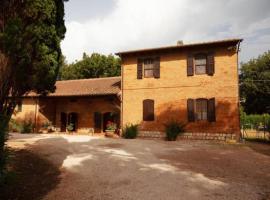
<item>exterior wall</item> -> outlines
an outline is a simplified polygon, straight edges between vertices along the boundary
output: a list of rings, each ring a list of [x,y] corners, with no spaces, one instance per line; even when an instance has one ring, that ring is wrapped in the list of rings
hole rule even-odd
[[[137,79],[137,58],[140,56],[127,56],[122,58],[122,126],[128,123],[135,123],[139,124],[140,130],[142,131],[164,132],[164,123],[171,119],[176,119],[187,124],[186,129],[187,132],[222,133],[230,133],[239,134],[240,130],[239,125],[238,90],[237,52],[217,47],[213,49],[193,49],[192,53],[214,50],[215,54],[215,72],[213,76],[201,75],[187,76],[187,54],[190,52],[182,50],[164,53],[160,55],[160,79],[150,78]],[[190,98],[194,99],[199,98],[214,98],[216,99],[216,122],[196,122],[188,123],[187,120],[187,99]],[[155,102],[155,120],[150,122],[143,121],[143,107],[142,103],[144,99],[153,99]]]
[[[57,100],[56,113],[56,124],[55,124],[58,129],[60,129],[61,125],[61,112],[70,113],[74,112],[78,114],[78,128],[77,132],[83,133],[87,133],[89,132],[89,128],[94,128],[94,112],[99,112],[103,114],[107,112],[120,112],[120,110],[111,100],[111,98],[105,97],[103,98],[77,98],[77,101],[73,102],[69,101],[74,98],[68,98],[62,99]]]
[[[94,112],[99,112],[103,114],[108,112],[119,113],[120,111],[120,104],[115,97],[65,97],[61,98],[42,98],[38,99],[28,98],[22,98],[22,112],[17,112],[13,115],[13,119],[20,121],[27,120],[31,119],[34,124],[36,118],[37,127],[37,131],[41,128],[43,124],[47,122],[51,122],[56,128],[56,129],[60,131],[61,123],[61,112],[65,112],[66,114],[74,112],[78,114],[78,127],[77,132],[82,133],[88,133],[90,128],[94,128]]]

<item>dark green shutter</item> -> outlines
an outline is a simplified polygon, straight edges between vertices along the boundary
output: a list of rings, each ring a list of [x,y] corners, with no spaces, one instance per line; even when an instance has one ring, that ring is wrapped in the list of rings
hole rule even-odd
[[[137,63],[137,79],[142,79],[143,71],[143,59],[138,58]]]
[[[194,110],[195,104],[194,106],[195,102],[194,99],[188,99],[187,102],[187,107],[188,121],[190,122],[194,122],[195,120],[195,108]]]
[[[154,57],[154,78],[160,78],[160,57],[156,57],[155,59]]]
[[[209,122],[214,122],[216,121],[215,106],[215,98],[212,98],[208,100],[207,109],[207,117]]]
[[[215,70],[215,65],[214,54],[215,53],[211,52],[209,54],[208,52],[207,59],[207,66],[206,68],[207,74],[212,76],[213,74],[214,76]]]
[[[193,55],[188,55],[187,60],[187,76],[193,76],[194,74],[194,68],[193,59]]]
[[[94,127],[97,129],[101,129],[101,122],[102,114],[99,112],[95,112],[94,115]]]

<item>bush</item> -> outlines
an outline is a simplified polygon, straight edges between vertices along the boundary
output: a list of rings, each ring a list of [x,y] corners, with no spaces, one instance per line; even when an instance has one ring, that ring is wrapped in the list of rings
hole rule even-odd
[[[171,121],[163,125],[165,126],[166,138],[169,141],[174,141],[176,140],[178,135],[184,132],[184,127],[186,126],[182,123],[177,121]]]
[[[16,120],[12,119],[11,119],[9,123],[9,132],[21,132],[21,126]]]
[[[23,121],[21,127],[21,131],[19,132],[24,133],[31,133],[33,130],[33,124],[31,120],[25,121],[27,120]]]
[[[270,115],[268,114],[259,115],[257,114],[253,114],[247,115],[245,112],[241,111],[241,118],[240,116],[241,122],[241,128],[246,129],[257,129],[261,126],[263,126],[265,125],[267,131],[270,131]]]
[[[138,133],[138,126],[137,124],[133,125],[135,124],[127,124],[125,128],[123,133],[123,137],[127,139],[133,139],[137,137]]]

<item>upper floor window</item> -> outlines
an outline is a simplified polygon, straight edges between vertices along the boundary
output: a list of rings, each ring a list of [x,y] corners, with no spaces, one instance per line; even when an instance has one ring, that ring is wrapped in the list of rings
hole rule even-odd
[[[144,59],[143,65],[144,71],[144,77],[147,78],[154,77],[154,62],[152,58],[148,58],[150,59]]]
[[[195,74],[206,74],[207,60],[207,58],[205,54],[200,54],[196,55],[194,60]]]
[[[150,77],[156,78],[160,78],[160,58],[158,57],[151,57],[149,58],[138,58],[137,67],[137,79],[148,78],[152,78]]]
[[[189,54],[187,58],[187,76],[193,76],[195,72],[196,76],[197,75],[203,74],[214,75],[215,70],[215,66],[214,53],[210,52],[211,53],[204,53],[194,54],[196,55]]]

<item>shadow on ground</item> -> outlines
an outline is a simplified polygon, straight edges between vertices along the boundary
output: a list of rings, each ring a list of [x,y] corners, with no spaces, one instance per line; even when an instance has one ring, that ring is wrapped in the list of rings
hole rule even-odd
[[[60,181],[60,175],[61,173],[58,167],[57,167],[47,160],[41,157],[37,154],[28,149],[10,149],[10,158],[8,167],[9,171],[9,175],[6,183],[2,184],[0,188],[0,199],[11,200],[11,199],[22,200],[33,200],[40,199],[44,196],[50,191],[55,188]]]
[[[142,199],[146,200],[157,199],[163,199],[178,200],[179,198],[192,200],[193,199],[268,199],[270,192],[269,182],[270,178],[270,157],[258,153],[244,145],[234,146],[228,145],[206,144],[201,142],[187,141],[170,142],[147,140],[100,139],[91,137],[77,136],[51,136],[37,141],[28,148],[17,154],[18,160],[15,160],[16,171],[28,171],[21,179],[18,186],[5,189],[11,198],[2,198],[0,192],[0,199],[102,199],[110,200],[117,199]],[[65,169],[60,179],[60,169]],[[12,196],[14,191],[22,196]],[[20,138],[17,142],[24,142]]]

